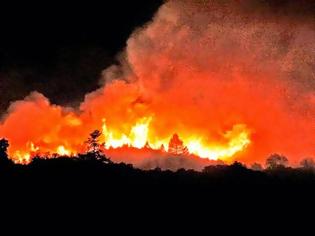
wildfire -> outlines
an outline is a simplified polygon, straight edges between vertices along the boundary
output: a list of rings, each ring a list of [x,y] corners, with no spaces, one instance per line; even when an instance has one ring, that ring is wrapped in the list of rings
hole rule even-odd
[[[142,29],[136,30],[127,41],[125,50],[119,62],[102,71],[102,87],[87,94],[79,107],[69,107],[53,104],[42,94],[34,92],[22,100],[12,102],[6,114],[1,117],[0,130],[0,138],[7,138],[10,144],[8,151],[11,158],[20,163],[29,162],[33,156],[73,155],[87,151],[85,142],[95,128],[103,133],[98,140],[107,153],[116,152],[120,157],[120,150],[134,151],[133,155],[124,156],[130,163],[146,161],[148,157],[153,158],[157,155],[171,157],[177,155],[190,157],[199,156],[204,163],[210,159],[230,162],[236,160],[247,164],[264,161],[267,156],[274,152],[282,153],[297,163],[299,159],[308,156],[315,156],[314,126],[315,108],[314,90],[315,32],[313,28],[297,24],[294,28],[290,22],[282,19],[264,18],[268,13],[251,20],[250,15],[239,16],[250,11],[229,10],[229,4],[209,4],[209,10],[198,5],[190,7],[196,1],[166,1],[152,21]]]
[[[239,152],[245,149],[250,143],[249,132],[244,125],[236,125],[234,129],[225,133],[224,136],[228,140],[226,144],[205,144],[202,140],[202,138],[192,138],[189,136],[185,136],[181,137],[188,150],[188,153],[197,155],[202,158],[208,158],[212,160],[227,160]],[[144,117],[132,126],[129,133],[121,133],[117,131],[109,129],[106,124],[106,120],[103,118],[102,132],[104,137],[106,149],[115,148],[126,146],[137,148],[144,148],[146,145],[153,149],[160,149],[162,145],[166,151],[169,151],[169,139],[159,140],[150,136],[150,123],[153,117]]]
[[[121,133],[107,128],[105,119],[102,120],[103,123],[102,128],[102,132],[104,136],[105,142],[105,148],[114,148],[121,147],[125,145],[140,148],[144,147],[146,143],[148,140],[149,124],[152,118],[150,116],[149,118],[145,117],[146,118],[141,119],[133,126],[132,127],[129,134]]]
[[[26,164],[30,162],[31,160],[31,155],[30,153],[26,153],[21,151],[15,151],[13,155],[14,158],[14,162],[17,163],[22,164]]]
[[[130,126],[129,132],[123,133],[116,129],[107,126],[106,119],[102,118],[102,134],[101,141],[105,149],[120,148],[126,146],[139,149],[147,147],[151,148],[153,150],[160,150],[163,146],[163,151],[170,152],[169,143],[171,136],[167,139],[158,139],[154,136],[154,132],[150,132],[150,124],[152,120],[152,117],[142,117],[144,118],[138,119],[136,123]],[[232,130],[228,131],[223,135],[227,141],[224,143],[207,143],[204,141],[205,137],[193,138],[195,136],[186,136],[184,135],[180,136],[182,144],[187,148],[187,154],[193,154],[203,158],[207,158],[213,160],[225,160],[227,161],[237,153],[243,151],[250,143],[250,134],[245,125],[236,125]],[[46,154],[47,155],[56,154],[62,156],[67,156],[74,155],[76,152],[62,145],[57,146],[55,150],[44,149],[45,153],[41,153],[41,148],[32,142],[28,142],[26,146],[25,150],[15,150],[12,155],[16,163],[26,164],[30,162],[32,157],[36,155]]]
[[[63,146],[62,145],[58,147],[56,153],[63,156],[68,155],[72,154],[70,153],[72,152],[68,150]]]
[[[208,158],[214,160],[219,160],[217,159],[226,160],[233,156],[237,153],[243,150],[250,144],[249,133],[246,131],[242,131],[230,140],[226,146],[204,146],[201,142],[200,140],[192,140],[188,142],[187,146],[190,152],[203,158]]]

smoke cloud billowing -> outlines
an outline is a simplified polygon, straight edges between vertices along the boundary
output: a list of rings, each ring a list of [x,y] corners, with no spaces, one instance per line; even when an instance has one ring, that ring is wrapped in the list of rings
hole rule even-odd
[[[296,164],[301,158],[315,155],[315,25],[311,11],[313,5],[311,1],[306,1],[300,5],[295,1],[284,1],[280,4],[274,4],[270,1],[168,1],[159,10],[152,21],[132,34],[127,43],[127,48],[120,56],[121,64],[104,69],[102,79],[103,87],[87,95],[84,101],[77,110],[50,104],[42,94],[34,93],[24,100],[13,103],[4,117],[0,126],[0,135],[8,138],[11,143],[11,150],[24,150],[30,141],[47,150],[54,150],[60,145],[76,150],[80,150],[80,146],[91,130],[101,127],[103,119],[111,129],[123,133],[129,133],[130,127],[143,117],[151,117],[149,141],[166,140],[176,132],[182,137],[192,137],[201,138],[204,145],[214,145],[229,146],[229,136],[237,132],[238,127],[245,127],[250,133],[251,142],[244,151],[233,156],[233,160],[240,160],[246,163],[261,162],[270,154],[276,152],[286,155],[292,164]]]

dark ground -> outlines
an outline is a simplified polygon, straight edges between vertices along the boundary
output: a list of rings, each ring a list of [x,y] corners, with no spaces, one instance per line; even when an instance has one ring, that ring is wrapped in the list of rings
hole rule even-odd
[[[5,226],[9,226],[11,235],[18,228],[25,234],[27,229],[37,228],[43,236],[53,232],[55,235],[72,234],[80,229],[86,227],[80,234],[89,235],[96,229],[101,228],[104,234],[117,235],[119,231],[125,230],[130,234],[144,232],[148,235],[164,230],[160,234],[169,234],[178,235],[181,229],[192,235],[197,235],[199,230],[204,230],[203,234],[224,235],[228,230],[256,235],[265,231],[265,235],[282,234],[284,230],[297,225],[297,219],[313,219],[315,176],[314,172],[288,168],[259,172],[249,170],[239,165],[210,167],[202,173],[184,169],[176,172],[155,170],[143,171],[124,164],[103,164],[94,160],[55,159],[51,160],[38,160],[26,166],[16,165],[0,165],[0,213],[1,217],[0,232],[6,236]],[[37,90],[50,98],[53,103],[71,105],[77,105],[83,98],[84,94],[97,88],[101,70],[116,62],[115,55],[125,47],[126,41],[133,30],[149,21],[163,1],[159,0],[139,0],[127,1],[117,0],[98,3],[73,1],[13,2],[1,3],[0,26],[1,30],[0,45],[0,117],[12,101],[24,98],[30,91]],[[312,236],[313,222],[303,221],[303,225],[298,230],[309,229]],[[281,228],[280,233],[273,229],[265,230],[272,227]],[[108,229],[114,226],[116,231],[110,233]],[[175,228],[175,232],[165,228],[168,226]],[[219,226],[219,234],[213,230]],[[188,228],[193,228],[192,232],[187,231]],[[296,235],[303,235],[300,230]]]
[[[311,193],[315,185],[315,174],[314,170],[297,169],[280,167],[274,170],[254,171],[247,168],[238,163],[229,166],[225,165],[212,166],[206,167],[202,172],[181,169],[177,171],[163,171],[159,169],[149,170],[143,170],[137,169],[130,165],[122,163],[120,164],[111,163],[107,164],[97,160],[84,160],[77,158],[58,158],[54,159],[35,159],[30,165],[14,165],[2,166],[0,174],[1,178],[1,186],[23,192],[32,189],[44,193],[48,198],[50,194],[67,194],[71,195],[77,193],[104,194],[108,196],[115,195],[116,192],[122,192],[124,196],[131,196],[143,191],[147,194],[167,195],[173,193],[177,194],[184,193],[183,197],[190,195],[202,193],[209,194],[213,197],[223,197],[228,192],[229,199],[233,194],[233,200],[246,194],[267,193],[284,193],[287,191],[306,191]]]
[[[244,227],[254,227],[254,236],[258,231],[268,233],[271,226],[273,231],[285,227],[293,220],[294,226],[298,225],[296,219],[312,219],[314,196],[315,176],[314,172],[300,169],[283,168],[259,172],[250,170],[237,163],[230,166],[209,166],[202,172],[197,172],[192,170],[162,171],[158,169],[146,171],[135,169],[131,165],[121,164],[106,164],[92,159],[88,160],[63,158],[45,160],[36,160],[28,165],[2,165],[0,172],[1,200],[2,204],[1,211],[9,221],[22,221],[18,224],[24,226],[23,230],[39,225],[45,227],[43,232],[68,232],[73,233],[84,228],[87,235],[98,230],[106,234],[114,228],[115,233],[127,231],[137,233],[141,231],[147,233],[151,231],[170,234],[172,228],[177,236],[181,231],[193,230],[193,235],[202,230],[208,230],[212,233],[219,229],[220,235],[229,232],[243,232]]]

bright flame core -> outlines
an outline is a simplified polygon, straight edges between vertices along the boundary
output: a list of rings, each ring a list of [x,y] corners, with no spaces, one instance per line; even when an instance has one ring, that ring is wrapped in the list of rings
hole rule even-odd
[[[189,141],[187,145],[189,152],[199,156],[200,157],[204,158],[208,158],[212,160],[217,160],[219,159],[223,160],[227,160],[229,159],[237,153],[245,149],[250,143],[249,134],[245,130],[234,137],[224,146],[206,146],[202,144],[200,140],[193,140]]]
[[[156,132],[150,127],[153,117],[149,116],[135,120],[137,121],[133,124],[124,124],[125,128],[124,131],[116,127],[110,126],[106,123],[106,119],[102,118],[102,136],[100,140],[100,144],[104,144],[104,149],[119,148],[126,146],[141,149],[145,147],[155,150],[159,150],[168,152],[170,139],[172,135],[171,132],[167,138],[160,138],[156,137]],[[251,143],[250,138],[250,132],[245,125],[234,125],[232,129],[222,134],[224,141],[218,142],[216,140],[206,141],[207,139],[201,135],[185,135],[185,133],[179,133],[179,136],[188,150],[188,154],[193,154],[202,158],[207,158],[211,160],[217,160],[230,161],[234,155],[245,150],[247,146]],[[50,142],[51,142],[52,137],[46,137],[43,143],[47,142],[42,148],[40,142],[36,143],[29,141],[24,149],[18,150],[14,150],[10,149],[10,154],[16,163],[26,164],[30,162],[33,156],[41,156],[42,154],[47,157],[55,155],[68,156],[73,155],[79,151],[85,151],[83,136],[78,145],[59,145],[54,147],[46,144]],[[78,127],[82,123],[79,119],[75,119],[75,126]]]
[[[186,145],[190,154],[196,155],[202,158],[207,158],[213,160],[227,160],[234,156],[237,153],[245,149],[250,143],[249,132],[244,125],[236,125],[233,129],[225,133],[224,136],[228,141],[224,144],[207,144],[202,141],[202,138],[195,138],[188,136],[180,136],[183,140],[184,145]],[[107,127],[105,118],[103,119],[102,132],[104,137],[106,149],[127,146],[138,148],[142,148],[148,145],[153,149],[159,149],[163,145],[166,151],[168,151],[169,139],[161,140],[157,140],[150,136],[150,123],[153,117],[145,117],[137,121],[136,124],[132,126],[129,133],[121,133]]]
[[[65,147],[61,145],[61,146],[58,147],[56,153],[63,156],[68,155],[72,154],[71,153],[70,151],[65,148]]]
[[[212,5],[204,12],[200,6],[190,7],[195,1],[166,1],[151,23],[130,35],[121,65],[113,65],[102,72],[102,81],[104,86],[86,95],[84,100],[77,109],[51,104],[45,96],[34,91],[23,100],[13,102],[0,123],[0,138],[5,137],[10,141],[9,154],[16,162],[29,162],[32,157],[39,154],[56,154],[65,155],[87,151],[84,143],[93,130],[100,129],[104,135],[99,139],[107,150],[126,146],[135,149],[149,148],[168,152],[170,139],[175,132],[190,153],[208,159],[229,161],[238,160],[247,164],[264,161],[267,156],[274,152],[278,152],[287,156],[296,163],[303,157],[314,156],[315,150],[314,132],[315,102],[314,92],[315,32],[313,27],[306,27],[305,22],[294,25],[289,21],[279,18],[270,18],[268,13],[258,16],[245,15],[250,11],[231,11],[227,4]]]
[[[102,121],[103,123],[102,128],[102,132],[104,136],[105,142],[105,148],[110,148],[110,147],[114,148],[121,147],[125,145],[140,148],[144,147],[148,139],[149,125],[151,118],[152,117],[148,118],[145,117],[137,122],[134,126],[132,126],[130,131],[129,134],[120,133],[116,131],[108,129],[104,118]]]

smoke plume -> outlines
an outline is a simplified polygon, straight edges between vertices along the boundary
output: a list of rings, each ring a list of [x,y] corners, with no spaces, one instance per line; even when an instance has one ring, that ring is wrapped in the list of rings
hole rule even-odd
[[[212,159],[240,160],[246,163],[261,162],[272,153],[277,152],[287,156],[292,164],[296,164],[301,158],[315,155],[315,29],[314,18],[309,12],[311,8],[311,2],[306,0],[303,8],[294,1],[284,1],[280,4],[271,4],[272,1],[221,1],[217,0],[201,1],[167,1],[159,10],[151,22],[135,31],[128,40],[126,50],[119,55],[120,63],[104,70],[102,74],[102,87],[86,96],[79,108],[69,108],[51,104],[44,95],[34,92],[24,100],[12,103],[0,126],[0,135],[8,138],[11,143],[10,152],[13,156],[19,150],[27,152],[32,146],[46,152],[58,152],[61,146],[70,151],[81,151],[84,140],[93,129],[101,129],[106,123],[106,130],[111,132],[111,137],[122,140],[122,136],[128,136],[132,144],[133,126],[145,123],[149,126],[144,142],[148,142],[155,147],[166,143],[174,133],[178,133],[188,147],[205,149],[204,154],[213,151]],[[245,144],[240,141],[245,132],[251,142]],[[235,150],[236,142],[244,144],[240,150]]]

